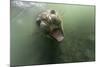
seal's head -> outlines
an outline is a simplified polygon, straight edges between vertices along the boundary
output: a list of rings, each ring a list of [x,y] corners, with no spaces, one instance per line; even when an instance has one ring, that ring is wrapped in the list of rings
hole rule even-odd
[[[48,33],[47,34],[59,42],[61,42],[64,38],[64,36],[62,26],[62,22],[60,18],[55,10],[48,10],[43,12],[37,17],[37,21],[36,21],[39,26],[42,30],[45,30],[43,31]]]

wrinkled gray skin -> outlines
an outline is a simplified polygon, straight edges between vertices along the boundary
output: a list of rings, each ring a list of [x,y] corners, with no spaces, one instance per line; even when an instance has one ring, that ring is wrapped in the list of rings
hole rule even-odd
[[[41,29],[42,29],[45,34],[48,35],[54,39],[59,42],[63,41],[64,37],[64,36],[61,23],[62,23],[61,19],[60,18],[55,10],[49,10],[45,11],[39,14],[39,16],[38,16],[36,21],[37,23],[40,28]]]

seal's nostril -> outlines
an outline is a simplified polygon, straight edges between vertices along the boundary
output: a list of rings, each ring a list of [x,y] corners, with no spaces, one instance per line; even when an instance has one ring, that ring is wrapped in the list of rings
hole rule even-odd
[[[58,28],[54,28],[56,29],[53,29],[53,31],[57,31],[61,29]]]

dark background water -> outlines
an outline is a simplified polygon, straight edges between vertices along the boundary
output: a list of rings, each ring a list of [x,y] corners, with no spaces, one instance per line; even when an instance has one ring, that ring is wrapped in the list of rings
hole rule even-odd
[[[11,60],[11,65],[27,65],[42,64],[46,64],[63,63],[77,62],[88,61],[94,61],[95,59],[95,6],[91,5],[92,6],[86,5],[78,5],[62,4],[44,3],[31,2],[19,1],[11,1],[10,16],[11,21],[10,25],[11,35],[11,48],[10,46],[11,52],[10,56]],[[61,17],[63,21],[64,37],[65,37],[63,42],[59,43],[50,38],[45,35],[37,28],[36,23],[36,18],[39,13],[48,9],[54,9],[58,12]]]

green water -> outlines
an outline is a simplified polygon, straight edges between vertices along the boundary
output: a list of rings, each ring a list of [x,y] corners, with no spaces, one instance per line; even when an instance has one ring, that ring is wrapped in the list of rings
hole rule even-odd
[[[11,59],[11,65],[26,65],[43,64],[47,64],[64,63],[75,62],[90,61],[94,61],[95,59],[95,6],[77,5],[61,4],[41,3],[29,2],[11,1],[10,18],[11,23],[10,21],[11,39],[11,55],[10,53]],[[64,37],[64,41],[60,43],[58,43],[52,39],[48,37],[47,37],[41,32],[39,30],[36,25],[36,18],[38,14],[42,11],[46,10],[48,9],[55,9],[61,17],[63,21]]]

